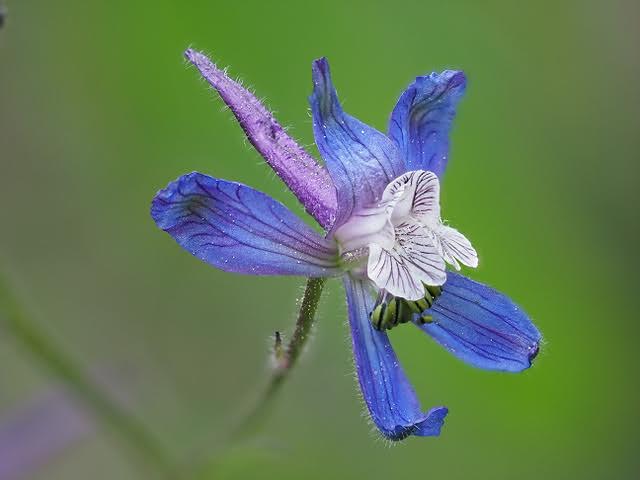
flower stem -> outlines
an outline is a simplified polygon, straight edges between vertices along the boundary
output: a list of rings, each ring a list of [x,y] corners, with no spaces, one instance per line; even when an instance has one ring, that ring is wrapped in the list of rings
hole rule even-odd
[[[322,278],[308,278],[304,294],[300,307],[294,331],[282,355],[277,360],[276,367],[273,372],[264,391],[250,412],[233,431],[230,437],[232,441],[237,441],[250,434],[258,428],[268,412],[277,393],[295,365],[309,337],[310,332],[313,325],[318,305],[326,279]]]
[[[208,453],[211,447],[211,443],[207,442],[207,452],[201,451],[193,452],[189,461],[184,464],[185,468],[180,479],[197,479],[214,478],[218,463],[244,440],[256,431],[261,426],[269,411],[278,392],[288,377],[289,373],[295,365],[307,341],[314,322],[317,309],[323,288],[326,280],[322,278],[308,278],[293,333],[288,343],[283,347],[281,333],[276,331],[274,337],[274,352],[275,367],[264,389],[245,414],[240,416],[240,420],[231,429],[227,434],[217,440],[218,448],[212,455]]]
[[[0,324],[6,328],[38,364],[63,383],[81,400],[87,405],[101,422],[124,441],[147,469],[151,467],[155,472],[167,477],[175,475],[173,463],[154,436],[138,421],[111,399],[101,388],[94,384],[82,368],[75,363],[73,359],[60,349],[54,343],[27,314],[5,281],[0,276]]]

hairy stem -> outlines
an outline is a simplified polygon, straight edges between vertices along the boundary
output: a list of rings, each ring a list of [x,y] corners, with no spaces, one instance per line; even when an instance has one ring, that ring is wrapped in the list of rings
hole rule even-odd
[[[313,325],[318,305],[326,279],[322,278],[309,278],[306,285],[304,294],[298,315],[294,331],[282,355],[277,360],[276,366],[269,380],[266,388],[251,411],[232,433],[231,440],[238,440],[253,432],[260,424],[269,410],[277,393],[295,365],[309,337],[310,332]],[[280,338],[278,333],[276,339]]]
[[[80,366],[54,343],[27,314],[20,303],[13,294],[7,283],[0,276],[0,325],[4,326],[40,366],[66,385],[81,400],[92,410],[98,420],[103,422],[109,429],[127,444],[146,468],[150,468],[163,477],[171,477],[176,473],[173,467],[173,463],[153,435],[138,421],[111,399],[109,395],[96,385]]]
[[[274,337],[274,353],[275,367],[267,381],[265,388],[251,405],[247,412],[241,415],[239,420],[226,435],[217,440],[218,448],[212,456],[209,452],[212,443],[207,442],[206,451],[193,452],[189,461],[185,462],[181,479],[191,480],[196,479],[215,478],[215,472],[220,461],[233,449],[237,447],[244,440],[259,429],[271,408],[278,392],[287,379],[290,372],[295,365],[309,337],[323,288],[326,280],[322,278],[308,278],[293,333],[288,343],[283,345],[281,333],[276,331]]]

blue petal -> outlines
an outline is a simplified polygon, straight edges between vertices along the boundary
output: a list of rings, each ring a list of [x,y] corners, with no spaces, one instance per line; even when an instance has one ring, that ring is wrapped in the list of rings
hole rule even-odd
[[[417,78],[400,97],[391,115],[389,126],[389,135],[399,148],[405,160],[407,170],[429,170],[441,177],[447,165],[449,149],[449,133],[457,104],[465,90],[466,80],[462,71],[445,71],[440,74],[435,73]]]
[[[506,296],[491,288],[456,273],[448,272],[442,293],[426,313],[432,315],[433,321],[419,326],[457,357],[476,367],[491,370],[518,372],[530,367],[539,350],[541,335],[526,314]]]
[[[372,419],[382,434],[390,440],[400,440],[410,435],[423,436],[438,436],[448,410],[444,407],[433,408],[428,413],[423,413],[416,395],[402,369],[385,332],[375,330],[370,322],[369,315],[374,303],[370,293],[362,282],[345,277],[345,287],[347,295],[353,350],[358,378],[362,393]]]
[[[152,202],[151,215],[159,227],[167,232],[184,248],[198,258],[222,270],[238,273],[265,275],[299,275],[316,277],[340,274],[338,267],[336,245],[321,237],[282,204],[262,193],[241,184],[217,179],[195,172],[182,176],[158,193]]]
[[[322,58],[313,62],[313,92],[309,99],[312,110],[315,141],[337,190],[338,210],[334,228],[339,226],[347,220],[353,212],[361,207],[377,203],[381,196],[386,185],[404,172],[404,164],[395,145],[387,136],[343,112],[331,79],[329,65],[326,59]]]

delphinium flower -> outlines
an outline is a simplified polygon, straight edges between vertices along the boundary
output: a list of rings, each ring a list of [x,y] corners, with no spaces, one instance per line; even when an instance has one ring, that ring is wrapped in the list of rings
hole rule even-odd
[[[438,436],[448,409],[439,406],[424,412],[392,348],[387,331],[399,324],[413,324],[462,360],[482,369],[517,372],[528,368],[538,352],[541,335],[524,312],[505,295],[449,269],[478,266],[477,253],[465,235],[440,220],[440,182],[448,161],[449,132],[458,102],[465,89],[464,73],[452,70],[418,77],[401,96],[390,117],[388,134],[384,134],[344,113],[331,80],[328,62],[324,58],[312,62],[313,90],[310,100],[315,140],[325,165],[321,165],[299,146],[255,97],[202,54],[188,49],[187,56],[235,114],[247,137],[327,233],[321,236],[278,201],[245,185],[194,172],[184,175],[156,194],[150,211],[155,222],[192,255],[226,272],[261,275],[297,275],[309,277],[343,277],[356,370],[362,394],[373,422],[386,438],[397,441],[411,435]]]

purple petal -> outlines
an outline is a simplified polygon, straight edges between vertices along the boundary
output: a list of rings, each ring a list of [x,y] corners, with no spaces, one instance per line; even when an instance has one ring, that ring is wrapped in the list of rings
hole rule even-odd
[[[181,246],[198,258],[220,269],[230,272],[263,275],[299,275],[317,277],[336,275],[342,271],[337,267],[337,252],[335,244],[323,238],[283,205],[265,194],[238,183],[220,180],[195,172],[182,176],[158,193],[152,203],[151,214],[158,226],[169,233]]]
[[[494,289],[452,272],[448,272],[442,293],[427,312],[434,320],[419,327],[459,358],[473,366],[489,370],[516,372],[529,368],[539,351],[541,335],[526,314],[507,297]]]
[[[466,80],[462,71],[445,71],[440,74],[435,73],[417,78],[400,97],[391,115],[389,126],[389,135],[400,149],[405,160],[407,170],[429,170],[441,177],[447,165],[449,150],[449,135],[457,104],[465,90]]]
[[[336,205],[335,189],[326,170],[295,141],[289,136],[266,108],[252,93],[230,78],[203,54],[190,49],[185,52],[186,58],[197,68],[212,87],[217,90],[223,100],[235,115],[250,141],[300,201],[308,212],[325,228],[330,227],[335,217]]]
[[[338,208],[334,229],[344,223],[359,208],[377,203],[381,197],[384,189],[390,182],[404,172],[404,165],[397,148],[390,139],[383,134],[343,112],[331,79],[329,65],[326,59],[322,58],[313,62],[313,92],[309,99],[313,114],[314,132],[316,143],[326,163],[327,168],[336,187]]]
[[[369,318],[374,302],[365,285],[360,281],[356,281],[347,276],[344,281],[347,295],[353,350],[358,378],[362,393],[373,421],[382,434],[390,440],[400,440],[410,435],[423,436],[438,436],[448,410],[444,407],[437,407],[423,414],[416,395],[402,369],[390,343],[386,333],[374,329]]]

